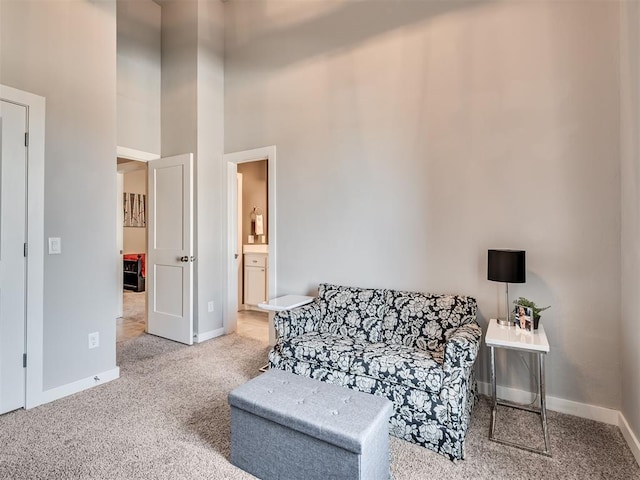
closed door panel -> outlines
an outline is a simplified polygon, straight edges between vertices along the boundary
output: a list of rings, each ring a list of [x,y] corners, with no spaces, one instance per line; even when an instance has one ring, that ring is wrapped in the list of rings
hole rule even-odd
[[[155,267],[155,305],[154,312],[179,318],[184,316],[183,287],[183,267],[179,266],[165,265],[156,264]]]
[[[184,219],[183,189],[176,187],[184,184],[184,165],[173,165],[155,169],[154,178],[156,209],[160,214],[155,216],[155,249],[160,250],[184,250]]]
[[[25,349],[26,309],[25,305],[26,293],[26,260],[24,251],[26,238],[26,179],[27,149],[25,145],[25,134],[27,127],[27,108],[23,106],[0,100],[0,141],[1,145],[0,168],[0,414],[23,407],[25,398],[25,370],[23,366],[23,356]]]

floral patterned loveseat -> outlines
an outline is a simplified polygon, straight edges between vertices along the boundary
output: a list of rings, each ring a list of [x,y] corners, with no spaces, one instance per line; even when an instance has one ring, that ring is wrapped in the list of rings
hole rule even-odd
[[[394,414],[391,419],[391,434],[431,449],[453,459],[464,459],[464,441],[476,395],[474,367],[482,331],[476,321],[477,303],[472,297],[428,294],[380,289],[367,289],[320,284],[318,296],[312,303],[289,311],[280,312],[275,316],[276,344],[269,354],[269,366],[361,391],[386,397],[394,403]]]

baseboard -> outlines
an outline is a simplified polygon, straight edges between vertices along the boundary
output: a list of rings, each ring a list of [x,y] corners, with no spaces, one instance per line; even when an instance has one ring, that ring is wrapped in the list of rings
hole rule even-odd
[[[568,400],[551,396],[547,396],[547,409],[609,424],[619,426],[620,411],[607,408]],[[534,397],[535,393],[507,387],[497,386],[497,394],[499,398],[519,403],[530,403]],[[478,382],[478,387],[479,393],[491,396],[491,383]]]
[[[640,466],[640,442],[631,429],[623,414],[620,411],[619,418],[619,427],[637,462]]]
[[[59,399],[82,391],[108,382],[113,380],[119,378],[119,367],[115,367],[115,368],[83,379],[48,390],[42,392],[41,400],[40,404],[51,402]]]
[[[218,329],[205,332],[197,334],[195,339],[196,343],[201,343],[208,340],[224,335],[225,331],[224,327]]]
[[[242,306],[243,307],[238,310],[249,311],[261,312],[263,313],[266,311],[265,310],[260,308],[256,305],[243,304]]]

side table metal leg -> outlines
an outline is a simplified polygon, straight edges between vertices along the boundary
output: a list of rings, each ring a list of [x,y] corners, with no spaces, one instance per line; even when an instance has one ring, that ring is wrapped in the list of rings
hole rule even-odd
[[[550,455],[550,442],[548,428],[547,424],[546,405],[545,371],[545,353],[539,353],[539,380],[541,416],[542,427],[544,436],[545,447],[544,452]]]
[[[495,427],[497,408],[497,395],[496,376],[495,353],[495,349],[492,345],[490,348],[490,371],[492,391],[492,403],[491,420],[489,436],[490,440],[494,438]]]

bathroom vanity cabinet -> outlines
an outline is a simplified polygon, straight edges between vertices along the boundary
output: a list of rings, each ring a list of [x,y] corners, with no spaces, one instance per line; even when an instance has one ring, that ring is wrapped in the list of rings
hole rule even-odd
[[[260,253],[244,253],[244,304],[248,306],[256,306],[260,303],[264,302],[268,300],[268,254]]]

